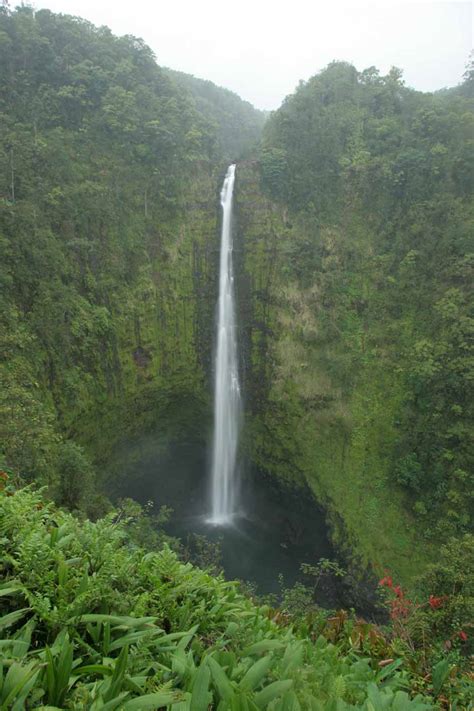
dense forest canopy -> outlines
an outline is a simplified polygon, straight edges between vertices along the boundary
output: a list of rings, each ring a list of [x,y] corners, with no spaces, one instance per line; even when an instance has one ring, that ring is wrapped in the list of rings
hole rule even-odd
[[[400,71],[394,68],[384,77],[373,67],[359,73],[352,65],[337,61],[298,88],[270,118],[265,127],[261,153],[262,186],[272,198],[288,206],[290,220],[300,220],[305,237],[288,235],[286,247],[292,274],[302,289],[315,291],[319,330],[314,345],[326,350],[328,370],[336,388],[349,395],[361,380],[373,379],[383,397],[379,368],[394,374],[387,397],[387,409],[394,391],[398,401],[389,416],[396,433],[387,455],[390,460],[389,478],[406,490],[417,517],[424,519],[426,531],[436,537],[472,530],[474,479],[473,261],[474,109],[471,74],[468,69],[465,83],[453,91],[425,95],[405,87]]]
[[[190,75],[167,69],[167,74],[179,85],[183,87],[193,95],[198,111],[212,123],[217,123],[217,138],[219,149],[229,162],[239,158],[249,157],[255,153],[266,118],[266,112],[258,111],[249,103],[244,101],[234,93],[217,86],[212,82],[194,77]]]

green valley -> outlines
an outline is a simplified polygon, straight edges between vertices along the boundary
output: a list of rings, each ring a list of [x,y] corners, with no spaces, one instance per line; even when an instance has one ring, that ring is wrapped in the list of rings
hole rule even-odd
[[[304,711],[470,709],[474,695],[472,663],[474,648],[474,66],[472,59],[459,86],[429,93],[411,89],[395,66],[386,74],[336,60],[297,87],[274,112],[262,111],[215,83],[161,65],[144,41],[74,17],[3,2],[0,9],[0,709],[171,709],[175,711]],[[225,489],[223,510],[209,512],[210,486]],[[218,417],[234,440],[216,444]],[[218,379],[224,406],[219,416]]]

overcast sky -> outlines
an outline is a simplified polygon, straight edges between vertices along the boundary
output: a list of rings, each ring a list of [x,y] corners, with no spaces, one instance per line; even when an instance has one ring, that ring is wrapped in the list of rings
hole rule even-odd
[[[334,59],[350,61],[360,70],[375,64],[384,74],[393,64],[403,69],[406,83],[417,89],[428,91],[460,83],[473,42],[473,7],[470,1],[394,0],[233,0],[128,0],[34,0],[35,7],[81,16],[96,24],[109,26],[115,34],[131,34],[144,38],[157,55],[157,63],[211,80],[236,92],[259,108],[276,109],[285,96],[293,91],[301,79],[306,80]]]

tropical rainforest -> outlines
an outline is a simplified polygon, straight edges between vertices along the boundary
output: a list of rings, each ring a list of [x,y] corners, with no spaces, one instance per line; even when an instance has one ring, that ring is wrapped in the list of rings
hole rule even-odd
[[[150,709],[242,711],[470,709],[474,698],[474,200],[474,66],[471,61],[459,86],[429,94],[408,88],[396,67],[386,75],[337,60],[299,87],[269,116],[215,84],[158,65],[152,51],[136,36],[118,37],[79,18],[3,4],[0,9],[0,709]],[[234,218],[235,272],[241,375],[245,400],[240,456],[265,486],[305,499],[313,512],[322,509],[337,559],[301,560],[303,578],[290,585],[282,579],[280,596],[265,595],[248,581],[227,581],[219,563],[217,546],[200,539],[198,552],[166,532],[166,488],[154,507],[115,497],[111,480],[119,478],[123,444],[146,435],[166,450],[179,440],[206,446],[212,426],[213,339],[219,253],[219,189],[229,162],[236,162]],[[316,591],[326,583],[354,591],[346,610],[320,606]]]

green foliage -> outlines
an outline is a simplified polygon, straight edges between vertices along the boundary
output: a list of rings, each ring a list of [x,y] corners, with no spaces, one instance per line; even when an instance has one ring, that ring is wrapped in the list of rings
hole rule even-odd
[[[472,227],[473,108],[471,67],[458,91],[424,95],[405,88],[397,69],[382,77],[373,67],[359,73],[348,63],[333,63],[298,89],[266,123],[257,179],[252,162],[239,166],[236,200],[245,253],[240,264],[246,374],[252,414],[246,440],[255,463],[294,484],[305,478],[328,507],[335,538],[363,554],[365,564],[394,563],[407,578],[431,556],[427,540],[449,542],[422,584],[424,599],[390,642],[370,625],[313,610],[311,587],[300,585],[285,591],[282,611],[254,606],[235,586],[180,562],[150,519],[130,500],[94,524],[60,513],[30,490],[15,493],[0,476],[0,564],[4,585],[0,589],[0,704],[6,708],[45,707],[87,708],[276,709],[429,708],[431,702],[407,697],[408,686],[438,697],[449,692],[464,704],[473,688],[468,679],[453,681],[472,642],[472,571],[466,569],[473,510]],[[202,436],[209,405],[203,377],[210,358],[214,264],[210,246],[216,234],[215,188],[222,160],[250,153],[264,119],[248,105],[210,83],[159,68],[141,39],[112,35],[81,20],[25,7],[0,10],[0,287],[0,462],[46,484],[61,504],[97,515],[107,507],[91,496],[95,472],[90,459],[106,460],[118,438],[158,426],[165,440],[185,435]],[[218,551],[197,540],[197,555],[203,566],[215,565]],[[308,571],[316,585],[322,574],[340,572],[327,562]],[[411,677],[422,653],[426,683]],[[434,653],[425,654],[427,633],[435,635]]]
[[[83,508],[93,491],[93,471],[89,461],[85,455],[83,449],[78,445],[68,440],[62,444],[59,450],[57,468],[60,473],[59,491],[57,496],[59,503],[70,509],[74,509]]]
[[[448,647],[460,650],[463,655],[473,654],[474,649],[474,537],[471,533],[459,538],[454,538],[440,548],[438,561],[432,564],[418,581],[418,587],[421,595],[435,601],[434,607],[430,617],[430,635],[442,642],[446,643]]]
[[[171,79],[191,93],[195,101],[197,110],[216,128],[217,140],[216,152],[229,162],[248,157],[252,157],[256,149],[265,120],[265,113],[257,110],[250,104],[231,91],[217,86],[211,82],[178,71],[166,70]]]
[[[261,152],[260,161],[263,185],[267,186],[273,196],[277,198],[284,199],[286,196],[288,175],[286,151],[276,148],[263,148]]]
[[[395,585],[391,575],[385,575],[380,582],[385,594],[391,622],[389,633],[390,637],[391,657],[402,656],[417,673],[413,681],[413,688],[422,692],[429,689],[442,705],[455,699],[455,707],[468,708],[474,693],[474,686],[471,671],[473,596],[472,584],[474,579],[472,567],[472,536],[466,536],[460,541],[455,539],[441,549],[440,563],[432,565],[418,582],[418,588],[411,591],[412,595],[399,585]]]
[[[210,541],[206,536],[198,534],[193,534],[188,537],[187,544],[181,552],[181,556],[195,565],[213,575],[218,575],[223,572],[222,563],[222,559],[221,540],[215,541]]]
[[[215,188],[225,155],[223,145],[238,124],[241,136],[234,135],[232,150],[238,152],[258,135],[263,117],[229,91],[159,68],[149,47],[132,35],[119,38],[78,18],[22,6],[11,12],[6,6],[0,13],[0,287],[0,427],[1,455],[9,466],[29,477],[41,478],[64,503],[76,509],[88,500],[93,471],[89,460],[107,460],[117,440],[153,428],[162,430],[163,438],[172,438],[179,426],[187,433],[208,416],[207,393],[204,386],[204,367],[210,359],[214,278],[214,262],[210,247],[218,233]],[[184,399],[189,404],[185,412],[178,404]]]
[[[0,600],[1,639],[0,644],[0,699],[5,707],[19,710],[25,707],[152,709],[161,707],[199,711],[209,708],[256,709],[365,709],[431,709],[430,699],[410,698],[405,689],[409,677],[396,666],[382,674],[377,663],[366,656],[347,652],[320,636],[315,642],[299,637],[288,624],[278,624],[268,606],[256,606],[240,593],[237,586],[179,561],[169,547],[147,553],[129,539],[126,522],[113,513],[95,523],[81,522],[55,508],[30,489],[14,490],[9,484],[0,495],[0,534],[2,542]]]
[[[315,611],[314,593],[320,584],[324,579],[339,579],[344,578],[347,574],[345,570],[336,562],[325,558],[321,558],[316,565],[302,563],[300,567],[303,574],[307,577],[308,581],[304,583],[297,581],[291,588],[285,587],[283,575],[278,576],[281,590],[281,601],[280,606],[283,612],[289,614],[293,617],[300,617]]]
[[[249,424],[250,455],[269,473],[296,483],[303,476],[331,512],[338,539],[361,553],[367,565],[391,566],[406,581],[425,566],[437,545],[472,529],[474,512],[472,471],[474,466],[473,317],[473,148],[474,104],[466,91],[424,94],[405,88],[399,69],[382,76],[374,67],[361,72],[345,62],[334,62],[298,88],[268,120],[264,127],[258,175],[250,166],[241,167],[236,196],[241,233],[246,247],[245,268],[253,298],[247,337],[253,412],[258,416]]]

